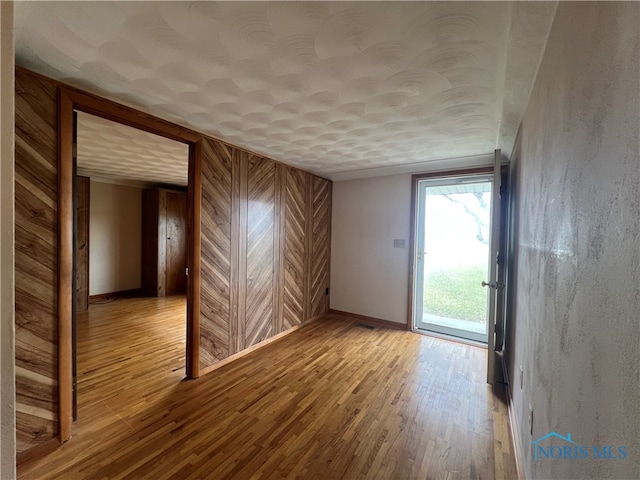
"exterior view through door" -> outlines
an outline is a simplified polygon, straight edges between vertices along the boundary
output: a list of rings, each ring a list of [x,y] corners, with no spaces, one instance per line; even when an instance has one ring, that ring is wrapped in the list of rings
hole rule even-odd
[[[483,289],[483,281],[489,278],[490,257],[492,190],[493,174],[476,175],[419,180],[417,186],[416,251],[414,305],[414,329],[421,330],[487,343],[488,333],[488,289]]]

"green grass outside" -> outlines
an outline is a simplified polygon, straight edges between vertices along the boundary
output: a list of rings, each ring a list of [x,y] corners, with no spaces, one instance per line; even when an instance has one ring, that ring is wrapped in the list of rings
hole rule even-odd
[[[486,267],[480,266],[464,266],[444,271],[437,271],[430,273],[425,277],[424,294],[424,313],[428,313],[446,317],[480,322],[484,322],[486,318],[487,296],[487,290],[481,287],[481,283],[486,277]]]

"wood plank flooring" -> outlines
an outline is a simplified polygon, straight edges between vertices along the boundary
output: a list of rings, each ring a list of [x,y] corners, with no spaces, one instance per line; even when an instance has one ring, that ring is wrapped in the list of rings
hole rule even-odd
[[[78,326],[79,414],[71,441],[43,458],[19,466],[20,479],[100,479],[104,478],[197,479],[303,478],[308,479],[516,479],[515,463],[509,436],[507,409],[500,394],[495,394],[485,383],[486,350],[402,331],[377,327],[373,330],[358,327],[353,319],[332,315],[315,322],[198,380],[184,381],[185,302],[181,297],[126,299],[91,306],[88,318]]]

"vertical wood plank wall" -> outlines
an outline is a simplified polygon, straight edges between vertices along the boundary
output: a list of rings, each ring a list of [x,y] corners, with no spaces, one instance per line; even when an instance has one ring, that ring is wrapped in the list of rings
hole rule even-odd
[[[273,336],[274,302],[272,292],[275,285],[274,248],[276,241],[274,237],[275,205],[275,189],[276,163],[252,155],[248,160],[247,183],[247,205],[246,270],[247,282],[246,286],[245,333],[243,348],[249,347]]]
[[[331,182],[303,171],[241,150],[217,140],[202,136],[202,150],[200,334],[199,359],[201,371],[230,356],[328,311],[329,266]],[[58,432],[57,352],[57,82],[18,68],[16,75],[16,370],[18,454],[22,454],[56,437]]]
[[[23,452],[53,439],[58,434],[57,365],[57,235],[58,231],[57,212],[57,100],[56,85],[34,77],[17,74],[15,84],[15,282],[16,307],[15,318],[17,452]]]
[[[231,354],[230,323],[231,310],[230,305],[232,263],[231,232],[232,202],[232,161],[230,149],[225,145],[204,138],[202,147],[202,189],[201,212],[201,284],[200,307],[200,364],[201,368],[211,365]]]
[[[77,312],[83,312],[88,309],[89,301],[89,235],[90,213],[90,177],[76,176],[76,215],[77,219],[76,246],[76,304]]]
[[[314,177],[312,181],[311,194],[312,225],[311,242],[311,264],[310,273],[311,277],[310,282],[311,290],[309,294],[310,298],[310,310],[309,317],[313,318],[328,311],[329,307],[328,303],[329,297],[326,290],[329,286],[331,206],[331,183],[319,177]]]

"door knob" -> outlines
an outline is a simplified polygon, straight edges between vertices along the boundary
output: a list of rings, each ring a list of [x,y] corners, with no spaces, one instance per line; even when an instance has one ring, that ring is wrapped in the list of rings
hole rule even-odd
[[[496,288],[496,284],[494,283],[488,283],[484,281],[481,282],[482,287],[486,287],[488,286],[490,288]]]

